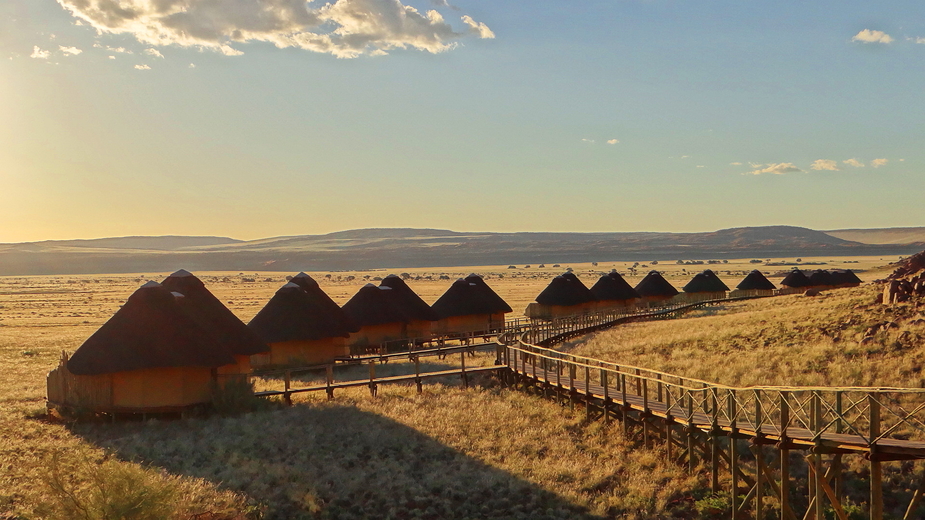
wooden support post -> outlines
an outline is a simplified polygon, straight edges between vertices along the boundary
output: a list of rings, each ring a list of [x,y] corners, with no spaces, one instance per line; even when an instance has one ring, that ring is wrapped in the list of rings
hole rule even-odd
[[[625,439],[628,439],[628,414],[627,391],[626,375],[620,372],[619,379],[619,383],[621,391],[621,404],[622,426],[623,434]]]
[[[369,385],[369,389],[372,397],[377,397],[377,386],[375,380],[375,361],[370,359],[369,366],[369,378],[370,380]]]
[[[590,422],[591,418],[592,394],[590,386],[590,367],[585,364],[585,376],[584,380],[585,388],[585,401],[586,421]]]
[[[422,380],[420,376],[420,361],[419,356],[414,356],[415,374],[415,382],[418,395],[422,393]]]
[[[870,447],[870,462],[871,466],[870,479],[870,515],[871,520],[883,520],[882,470],[882,464],[878,457],[878,452],[876,443],[881,431],[881,425],[879,393],[869,393],[868,398],[870,421],[870,429],[869,433]]]
[[[738,475],[739,471],[738,467],[739,459],[737,451],[737,441],[736,437],[737,433],[736,418],[737,406],[734,390],[729,390],[727,398],[728,400],[728,414],[730,419],[729,452],[731,480],[731,487],[730,492],[732,516],[734,520],[739,506],[738,499]]]
[[[284,393],[284,400],[287,406],[292,406],[292,401],[290,392],[291,380],[291,371],[286,369],[284,376],[284,382],[285,386]]]
[[[911,520],[916,517],[913,516],[916,511],[924,493],[925,493],[925,469],[923,471],[919,487],[915,491],[908,507],[903,517],[903,520]]]
[[[688,399],[688,408],[687,412],[688,416],[687,420],[688,424],[686,428],[688,449],[689,465],[689,470],[690,474],[694,474],[697,465],[695,449],[695,438],[696,430],[694,426],[693,411],[693,395],[691,391],[687,389]]]
[[[756,477],[754,503],[753,507],[755,520],[763,520],[763,483],[762,481],[764,461],[764,450],[762,444],[756,444],[753,451],[755,456],[756,464]],[[761,390],[754,390],[755,402],[755,418],[756,436],[758,440],[763,436],[761,429],[764,417],[761,402]]]
[[[574,410],[574,400],[576,389],[574,383],[576,375],[576,366],[570,363],[568,364],[569,374],[569,397],[570,407]]]
[[[811,489],[811,493],[816,499],[816,503],[815,514],[816,520],[824,520],[824,505],[822,485],[823,485],[822,470],[822,453],[817,453],[812,459],[811,463],[813,467],[815,478],[809,479],[812,484]],[[812,430],[816,439],[817,447],[821,447],[821,442],[820,438],[823,427],[821,404],[821,397],[818,391],[813,391],[811,400],[812,422]]]
[[[609,416],[610,401],[608,381],[608,373],[602,368],[600,373],[601,381],[603,389],[603,395],[604,399],[603,404],[603,417],[605,424],[609,424],[610,417]]]
[[[334,382],[333,369],[333,365],[326,365],[326,390],[327,396],[329,400],[333,399],[334,395],[333,380]]]
[[[465,352],[461,352],[461,376],[463,388],[468,388],[468,376],[466,372]]]
[[[711,432],[711,480],[711,488],[713,493],[720,493],[719,478],[720,440],[716,432]]]
[[[780,489],[779,498],[781,506],[781,520],[789,520],[793,515],[790,507],[789,494],[790,485],[789,462],[789,450],[787,447],[788,439],[786,430],[790,422],[790,415],[788,393],[782,391],[780,394],[780,433],[781,437],[780,450]]]

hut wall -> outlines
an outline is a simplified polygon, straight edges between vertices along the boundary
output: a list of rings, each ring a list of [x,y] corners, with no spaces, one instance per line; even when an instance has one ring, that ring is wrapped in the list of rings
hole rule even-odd
[[[534,302],[528,305],[525,311],[525,315],[532,319],[542,319],[547,320],[564,317],[578,315],[593,313],[597,310],[597,302],[588,302],[583,304],[568,306],[544,305]]]
[[[384,342],[396,340],[405,338],[404,332],[406,330],[403,323],[396,322],[370,326],[365,326],[355,333],[351,333],[347,340],[347,344],[353,351],[357,348],[376,347]]]
[[[691,302],[691,303],[708,300],[722,299],[726,298],[726,291],[718,291],[716,292],[703,292],[681,293],[675,298],[679,303],[684,302]]]
[[[737,289],[729,292],[728,296],[731,298],[742,297],[767,297],[774,296],[776,290],[770,289],[763,289],[741,290]]]
[[[67,356],[63,354],[59,366],[47,374],[47,399],[49,404],[91,410],[112,408],[112,377],[108,374],[89,376],[79,376],[73,374],[66,368]]]
[[[434,327],[436,322],[420,320],[410,321],[405,327],[404,332],[404,338],[413,339],[417,339],[421,338],[428,339],[432,337]]]
[[[249,375],[252,371],[251,356],[243,355],[234,355],[236,363],[235,364],[225,365],[217,368],[217,374],[221,376],[234,375]]]
[[[603,312],[630,310],[636,306],[636,299],[632,299],[628,300],[609,300],[596,302],[596,310]]]
[[[782,295],[801,294],[805,292],[809,287],[802,287],[804,288],[797,287],[793,287],[783,286],[776,290],[776,295]]]
[[[251,356],[250,363],[256,367],[261,367],[271,365],[281,366],[285,365],[298,366],[333,363],[336,357],[341,357],[349,354],[346,344],[345,338],[326,338],[319,340],[307,340],[280,342],[270,344],[270,352]]]
[[[442,319],[436,323],[434,330],[437,334],[450,336],[467,333],[481,333],[494,331],[502,328],[505,320],[505,313],[496,313],[494,314],[479,314],[460,316],[454,316]]]
[[[136,410],[174,408],[210,402],[212,397],[212,385],[214,380],[211,368],[197,367],[174,367],[170,368],[155,368],[121,372],[112,374],[112,408]]]

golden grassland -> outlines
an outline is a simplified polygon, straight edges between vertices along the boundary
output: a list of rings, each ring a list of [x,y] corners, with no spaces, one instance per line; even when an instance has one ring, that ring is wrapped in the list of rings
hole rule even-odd
[[[212,512],[212,518],[459,518],[624,518],[697,517],[691,498],[704,495],[704,482],[665,462],[659,450],[644,450],[621,436],[619,425],[582,424],[583,415],[539,397],[502,388],[486,377],[467,391],[449,378],[417,395],[413,386],[386,386],[374,400],[365,388],[341,391],[330,403],[321,396],[298,396],[292,409],[279,406],[238,416],[112,424],[61,424],[44,417],[45,374],[56,365],[61,350],[74,350],[119,308],[126,298],[147,279],[161,280],[167,273],[0,278],[0,497],[0,518],[109,518],[129,510],[128,518],[186,518],[195,513]],[[566,346],[580,353],[732,384],[770,383],[919,385],[921,331],[908,304],[894,315],[873,304],[872,288],[827,292],[822,298],[784,297],[731,305],[713,313],[674,321],[628,325]],[[392,272],[412,275],[411,287],[432,303],[456,277],[479,271],[517,311],[525,306],[561,268],[479,268],[386,270],[350,273],[311,273],[339,304],[347,300],[362,284]],[[241,319],[249,320],[285,280],[281,273],[196,273]],[[732,286],[753,266],[747,259],[718,266],[657,265],[678,286],[694,272],[712,266]],[[626,271],[627,264],[570,265],[588,283],[611,268]],[[867,324],[887,320],[900,324],[860,346],[857,336]],[[877,260],[865,259],[827,259],[828,267],[872,268]],[[131,512],[130,503],[173,504],[151,517]],[[381,375],[410,372],[409,363],[391,363],[376,370]],[[365,368],[353,366],[337,377],[363,377]],[[257,386],[279,388],[280,381],[264,377]],[[431,370],[454,361],[428,359]],[[492,356],[482,354],[470,363],[489,364]],[[128,497],[125,504],[110,504],[105,497]],[[884,271],[867,271],[861,278],[882,277]],[[637,279],[653,266],[639,267]]]

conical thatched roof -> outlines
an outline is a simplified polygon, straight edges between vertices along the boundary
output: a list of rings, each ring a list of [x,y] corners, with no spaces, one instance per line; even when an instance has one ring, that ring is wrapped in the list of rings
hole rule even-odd
[[[678,291],[666,280],[665,280],[658,271],[652,270],[637,285],[635,289],[641,297],[671,297],[677,295]]]
[[[688,284],[683,287],[683,291],[687,293],[722,292],[730,290],[719,278],[713,271],[708,269],[696,275]]]
[[[601,277],[590,289],[596,300],[601,301],[624,301],[636,299],[640,297],[636,290],[629,285],[620,274],[615,271]]]
[[[325,316],[350,332],[357,332],[360,327],[355,324],[343,311],[320,287],[316,280],[312,278],[304,272],[301,272],[293,277],[290,281],[301,287],[309,296],[323,311]]]
[[[196,322],[177,302],[177,297],[158,283],[151,281],[135,291],[114,315],[77,349],[67,363],[68,371],[78,375],[95,375],[153,368],[182,367],[216,367],[235,363],[235,359],[219,340]]]
[[[588,288],[575,276],[570,273],[565,273],[570,276],[561,275],[553,278],[549,284],[536,298],[536,302],[542,305],[559,306],[573,306],[595,301],[594,296]]]
[[[406,323],[412,320],[403,313],[394,296],[394,290],[386,286],[378,287],[372,284],[366,284],[341,308],[353,322],[360,327],[394,323]]]
[[[492,309],[491,313],[507,313],[512,312],[512,308],[488,285],[480,275],[472,273],[465,278],[467,282],[476,284],[482,294],[488,301],[487,307]]]
[[[234,355],[248,356],[269,351],[269,347],[215,296],[208,290],[200,279],[185,270],[179,270],[166,278],[162,283],[163,287],[174,294],[184,295],[177,300],[181,307],[202,327],[213,335]]]
[[[439,319],[436,312],[407,285],[404,280],[395,274],[386,276],[381,282],[380,286],[390,287],[394,292],[393,296],[400,307],[402,312],[411,320],[435,321]]]
[[[264,341],[268,343],[276,343],[288,341],[310,341],[338,337],[348,337],[351,330],[344,324],[344,312],[338,307],[336,312],[319,303],[318,299],[308,293],[296,283],[289,282],[281,287],[264,307],[249,323],[248,327]]]
[[[860,278],[851,270],[836,270],[830,271],[835,284],[838,285],[861,284],[862,282]]]
[[[500,308],[495,300],[488,297],[482,288],[476,283],[460,278],[433,304],[432,308],[441,319],[457,316],[465,316],[491,314],[511,312],[510,307],[506,303]]]
[[[811,284],[808,277],[800,270],[795,268],[781,281],[781,285],[793,288],[800,288],[810,286]]]
[[[836,282],[834,281],[830,272],[826,270],[817,270],[809,273],[809,284],[812,286],[829,286],[836,285]]]
[[[737,285],[737,289],[742,290],[772,290],[776,289],[775,285],[771,282],[758,270],[753,270]]]

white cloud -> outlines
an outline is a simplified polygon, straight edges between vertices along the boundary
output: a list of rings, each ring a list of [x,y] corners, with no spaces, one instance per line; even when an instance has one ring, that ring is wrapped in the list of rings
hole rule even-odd
[[[50,51],[40,49],[38,46],[34,46],[32,54],[31,53],[30,58],[39,59],[48,59],[50,55]]]
[[[803,170],[799,169],[792,163],[768,163],[765,168],[761,168],[761,164],[756,165],[752,163],[749,163],[757,169],[747,173],[754,175],[760,175],[765,173],[769,173],[779,175],[789,173],[803,172]]]
[[[133,54],[133,52],[123,47],[112,47],[107,45],[103,45],[99,43],[94,43],[93,47],[96,48],[107,50],[111,52],[121,53],[128,54]]]
[[[917,44],[925,44],[925,37],[916,37],[913,41]]]
[[[134,67],[135,69],[140,70],[149,70],[152,68],[151,67],[145,64],[136,64]]]
[[[196,66],[194,63],[190,63],[188,67],[188,68],[192,69],[197,67]]]
[[[163,54],[156,49],[154,48],[148,48],[143,51],[143,55],[144,54],[151,56],[160,58],[164,58]]]
[[[879,43],[888,44],[895,40],[883,31],[864,29],[852,37],[852,41],[856,41],[864,43]]]
[[[65,54],[66,55],[78,55],[82,53],[83,52],[81,49],[74,47],[59,46],[59,50]]]
[[[597,142],[593,139],[583,138],[582,137],[581,141],[584,142],[590,143],[593,144]]]
[[[683,155],[679,158],[684,159],[686,159],[692,157],[689,155]]]
[[[729,164],[733,166],[740,166],[744,163],[738,162],[733,162]]]
[[[813,170],[818,170],[839,171],[837,161],[833,160],[819,159],[813,162],[810,168]]]
[[[873,160],[872,160],[870,164],[872,168],[878,168],[885,165],[889,162],[889,160],[885,158],[878,158]]]
[[[619,140],[614,138],[615,139],[610,139],[606,141],[608,143],[606,144],[614,145],[619,143],[620,142]]]
[[[57,0],[73,16],[88,23],[100,33],[129,34],[141,42],[152,46],[175,45],[208,49],[227,55],[242,54],[231,45],[253,41],[268,42],[279,48],[293,47],[333,55],[340,58],[351,58],[362,55],[380,55],[394,49],[413,49],[435,53],[446,51],[457,46],[456,40],[469,35],[493,39],[494,33],[483,23],[477,22],[466,14],[459,19],[465,28],[457,31],[435,10],[422,12],[397,0],[335,0],[328,3],[284,0]]]
[[[115,60],[116,58],[115,56],[111,55],[109,55],[108,58],[112,60]]]
[[[855,158],[851,158],[843,161],[842,162],[847,165],[858,168],[866,166]]]
[[[903,162],[906,160],[903,158],[898,159],[899,162]]]
[[[705,168],[705,165],[697,165],[696,168]]]

